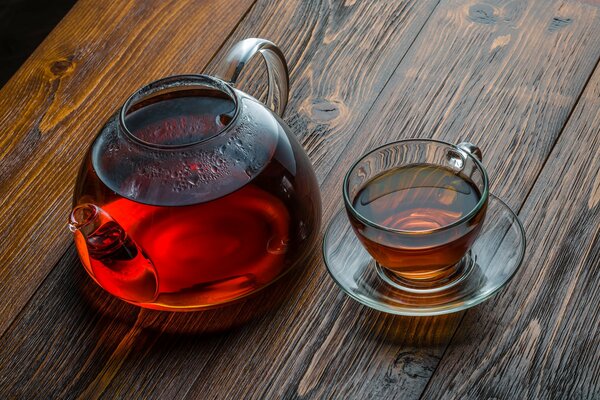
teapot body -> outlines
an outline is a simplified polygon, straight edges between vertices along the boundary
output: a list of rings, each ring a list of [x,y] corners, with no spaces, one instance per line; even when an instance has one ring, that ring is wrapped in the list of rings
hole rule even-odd
[[[80,259],[90,276],[108,292],[126,301],[143,307],[168,310],[192,310],[218,306],[251,294],[273,282],[306,258],[318,235],[321,219],[321,203],[318,185],[310,161],[296,138],[279,116],[253,97],[235,89],[220,79],[202,75],[168,77],[140,89],[104,126],[86,154],[76,183],[70,225]]]

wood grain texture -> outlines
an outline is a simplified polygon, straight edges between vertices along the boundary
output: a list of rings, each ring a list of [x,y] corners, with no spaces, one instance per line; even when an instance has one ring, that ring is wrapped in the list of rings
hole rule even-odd
[[[492,183],[492,191],[504,199],[515,209],[519,209],[534,183],[600,55],[599,14],[597,7],[575,2],[556,2],[551,5],[540,2],[497,2],[495,8],[472,2],[447,2],[440,5],[384,90],[374,108],[378,113],[370,113],[338,161],[323,188],[324,192],[340,189],[343,176],[353,161],[346,154],[356,154],[390,140],[414,137],[432,137],[453,142],[470,140],[482,148]],[[334,347],[329,343],[311,363],[322,366],[313,376],[328,382],[340,379],[347,381],[356,376],[356,371],[340,372],[333,357]],[[444,343],[430,349],[418,347],[428,369],[419,370],[426,375],[436,368],[430,361],[444,357]],[[449,339],[462,318],[462,312],[441,321]],[[371,362],[382,363],[380,357],[387,359],[388,371],[395,365],[395,354],[372,351]],[[369,346],[369,342],[354,340],[343,346],[345,354],[353,354]],[[384,378],[364,384],[362,394],[379,393]],[[413,333],[422,322],[418,319],[406,319],[404,329]],[[324,204],[326,220],[339,205],[326,199]],[[390,390],[384,397],[411,398],[409,393]],[[555,18],[571,19],[559,29],[552,28]],[[412,347],[416,337],[408,337],[399,347]],[[429,332],[417,332],[422,335],[437,331],[437,321],[433,321]],[[340,398],[351,393],[349,389],[340,393]],[[427,375],[420,382],[429,380]]]
[[[522,268],[515,277],[512,285],[500,296],[482,306],[469,311],[425,393],[425,398],[453,398],[470,399],[493,398],[600,399],[600,110],[600,68],[597,68],[520,214],[531,245]]]
[[[598,59],[598,14],[596,8],[576,3],[514,2],[498,4],[485,12],[491,21],[478,18],[480,4],[472,2],[447,2],[440,5],[384,90],[363,124],[355,131],[354,140],[343,150],[335,168],[323,186],[323,193],[339,193],[343,175],[358,154],[383,142],[406,137],[434,137],[456,142],[468,138],[481,146],[493,181],[493,189],[516,208],[522,204]],[[349,300],[330,303],[330,310],[347,309],[337,318],[346,318],[341,328],[329,328],[328,335],[314,354],[295,394],[317,397],[365,396],[408,398],[422,390],[438,360],[444,355],[445,343],[462,318],[460,314],[442,318],[427,319],[382,317],[383,322],[363,319],[359,308],[346,304]],[[382,324],[382,331],[393,330],[398,322],[407,335],[397,337],[392,346],[386,337],[352,335],[348,327],[369,331],[374,324]],[[340,205],[339,197],[324,196],[326,221]],[[560,30],[549,29],[555,16],[571,15],[573,23]],[[311,283],[321,295],[316,304],[322,304],[323,294],[332,290],[327,282],[316,277]],[[209,390],[208,384],[203,384],[195,394]],[[515,40],[506,43],[508,33]],[[403,357],[412,361],[403,366]],[[552,64],[545,61],[551,54]]]
[[[103,2],[83,0],[79,2],[0,92],[0,232],[11,232],[0,237],[0,297],[12,299],[0,303],[0,334],[5,330],[67,248],[72,239],[64,227],[69,210],[75,175],[85,150],[100,127],[133,90],[150,81],[169,74],[202,71],[252,4],[254,0],[182,1],[125,1]]]
[[[437,137],[452,141],[470,139],[482,146],[495,188],[514,208],[523,203],[600,55],[598,13],[593,4],[578,2],[493,2],[494,6],[465,1],[442,2],[430,17],[436,2],[280,2],[257,2],[223,48],[242,37],[265,36],[280,44],[289,60],[292,74],[292,97],[286,118],[293,130],[300,133],[322,184],[326,222],[341,205],[340,184],[343,173],[358,155],[379,143],[403,137]],[[71,397],[190,398],[418,398],[437,367],[459,323],[461,315],[430,318],[395,317],[374,312],[347,299],[326,275],[318,250],[306,268],[260,296],[218,312],[187,314],[154,313],[125,305],[103,293],[86,277],[70,249],[0,341],[0,393],[24,396],[46,392]],[[197,334],[218,329],[220,324],[252,318],[242,327],[225,332]],[[207,70],[217,69],[222,50]],[[254,79],[248,89],[261,91]]]
[[[572,1],[541,2],[537,1],[513,2],[495,2],[495,7],[471,1],[453,1],[441,4],[382,93],[372,112],[358,129],[347,149],[356,153],[395,139],[419,137],[431,137],[456,143],[467,140],[477,144],[482,150],[494,193],[518,209],[535,180],[592,71],[600,55],[600,8]],[[330,179],[338,186],[351,163],[344,153]],[[559,28],[553,27],[557,18],[570,21]]]
[[[51,382],[69,386],[74,394],[137,397],[181,397],[195,380],[201,379],[200,372],[220,357],[218,351],[230,341],[246,341],[249,333],[266,338],[261,331],[272,315],[268,314],[241,331],[220,336],[220,340],[207,343],[202,339],[186,341],[189,347],[184,350],[178,345],[182,338],[168,334],[160,335],[160,341],[142,352],[130,342],[132,334],[139,336],[137,341],[153,343],[145,338],[157,335],[148,325],[157,326],[159,331],[204,331],[207,325],[214,329],[212,320],[224,318],[222,312],[208,315],[174,315],[143,312],[124,304],[118,307],[106,300],[99,303],[112,305],[109,311],[103,306],[84,308],[90,315],[81,312],[81,308],[63,310],[63,305],[74,301],[81,294],[77,292],[57,291],[58,287],[52,282],[62,281],[72,275],[80,277],[71,287],[94,285],[84,275],[75,273],[80,267],[68,254],[62,260],[3,339],[4,343],[20,343],[17,349],[8,350],[0,357],[12,372],[19,364],[29,369],[60,370],[61,379]],[[321,160],[330,161],[321,145],[320,136],[332,138],[327,148],[338,151],[343,143],[349,139],[352,127],[363,118],[435,6],[437,1],[384,2],[375,6],[367,3],[356,4],[306,2],[302,1],[288,2],[258,2],[222,49],[227,50],[235,41],[248,36],[268,37],[283,48],[290,64],[293,91],[288,113],[291,117],[292,129],[300,133],[311,133],[315,151],[322,151]],[[21,328],[24,321],[34,319],[49,329],[39,335],[49,347],[33,352],[39,354],[64,350],[55,328],[75,318],[82,324],[73,328],[73,337],[79,337],[94,327],[101,313],[109,313],[125,327],[118,329],[108,323],[103,334],[97,332],[94,340],[80,342],[79,346],[68,348],[73,362],[70,368],[57,359],[49,359],[39,368],[39,359],[27,356],[34,341]],[[305,275],[268,295],[233,308],[231,319],[237,319],[277,303],[282,294],[288,294],[288,302],[276,314],[301,312],[293,302],[294,294],[301,291],[307,276]],[[9,393],[20,388],[18,393],[25,394],[50,381],[50,376],[41,372],[33,376],[8,374],[5,390]],[[261,90],[261,81],[250,69],[245,77],[254,83],[243,87],[253,93]],[[106,335],[108,358],[98,356],[96,349],[105,342],[102,335]],[[217,72],[220,59],[216,59],[208,68],[207,72]],[[289,325],[289,333],[301,337],[305,332]],[[251,392],[266,389],[251,385],[237,389]],[[359,47],[351,45],[366,38],[367,42]],[[327,69],[314,69],[315,65],[328,65]],[[40,322],[46,318],[53,318],[52,323]],[[101,292],[91,291],[97,296],[103,299]],[[210,396],[222,397],[225,391]],[[381,53],[381,57],[370,57],[374,53]],[[318,310],[314,322],[319,323]],[[352,25],[360,29],[349,30]],[[331,57],[338,52],[341,57]],[[29,316],[30,310],[37,315]]]
[[[576,3],[496,2],[496,7],[465,1],[441,3],[360,127],[352,127],[351,144],[340,148],[324,147],[328,164],[315,163],[320,177],[335,155],[340,154],[336,167],[323,186],[326,221],[340,205],[339,190],[343,174],[360,153],[383,142],[406,137],[434,137],[457,142],[466,138],[482,146],[494,182],[493,189],[518,209],[533,184],[598,58],[598,14],[596,8]],[[314,307],[328,303],[339,322],[324,321],[322,329],[328,332],[320,347],[306,350],[310,361],[303,374],[291,378],[282,373],[274,374],[274,389],[266,393],[314,397],[343,397],[359,394],[365,396],[409,398],[418,397],[444,351],[447,341],[460,321],[461,314],[425,322],[421,319],[377,317],[342,298],[331,303],[331,285],[319,274],[310,284],[318,298]],[[196,396],[210,392],[216,381],[227,388],[240,377],[235,370],[225,374],[226,364],[211,366],[212,374],[198,381],[190,393]],[[399,322],[409,334],[394,335],[391,346],[381,345],[390,341],[388,335],[359,336],[348,332],[348,325],[368,330],[389,331]],[[242,363],[247,354],[234,355],[238,347],[234,346],[224,360]],[[273,361],[283,370],[293,373],[298,368]],[[297,314],[302,319],[315,318],[308,309]],[[283,355],[294,357],[289,353],[273,353],[272,361]],[[308,138],[303,142],[310,152],[313,148]],[[239,394],[242,389],[236,388],[227,393]],[[270,344],[281,346],[275,337]]]

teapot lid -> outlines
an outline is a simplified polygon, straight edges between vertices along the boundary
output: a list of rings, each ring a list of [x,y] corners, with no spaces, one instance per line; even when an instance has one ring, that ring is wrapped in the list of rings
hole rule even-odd
[[[110,119],[92,145],[91,160],[98,177],[112,190],[123,197],[146,204],[175,206],[202,203],[224,196],[242,187],[259,174],[268,163],[276,149],[278,140],[286,139],[279,121],[265,106],[253,98],[234,89],[220,79],[203,75],[186,75],[165,78],[154,82],[140,89],[129,98],[119,112]]]

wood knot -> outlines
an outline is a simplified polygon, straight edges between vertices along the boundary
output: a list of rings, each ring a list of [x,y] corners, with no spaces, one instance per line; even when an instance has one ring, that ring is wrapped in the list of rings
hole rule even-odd
[[[402,375],[406,375],[413,379],[423,379],[429,377],[439,361],[439,359],[425,351],[413,349],[407,349],[396,355],[393,365],[393,369],[400,372]]]
[[[487,4],[475,4],[470,7],[469,12],[469,19],[474,22],[484,24],[493,24],[497,22],[497,17],[494,12],[494,8]]]
[[[314,99],[309,108],[310,118],[317,123],[327,123],[337,118],[340,114],[340,103],[336,101],[329,100],[323,99]]]
[[[49,70],[53,76],[57,77],[61,77],[67,75],[71,73],[75,67],[75,63],[70,59],[66,58],[67,59],[62,59],[54,61],[50,66]]]
[[[559,30],[572,23],[572,19],[570,18],[558,17],[554,17],[551,21],[548,28],[548,31],[553,32]]]
[[[490,51],[494,51],[495,49],[504,47],[505,46],[509,43],[511,39],[511,35],[509,34],[507,35],[499,36],[495,38],[491,46]]]

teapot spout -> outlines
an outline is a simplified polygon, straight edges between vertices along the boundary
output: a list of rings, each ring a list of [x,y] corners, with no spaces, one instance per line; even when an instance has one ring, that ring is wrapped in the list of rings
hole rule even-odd
[[[93,204],[85,203],[75,207],[70,215],[69,228],[74,234],[76,246],[81,260],[88,272],[97,282],[101,286],[110,293],[127,301],[139,303],[150,302],[156,299],[158,292],[158,277],[154,265],[138,244],[128,235],[124,228],[104,210]]]

